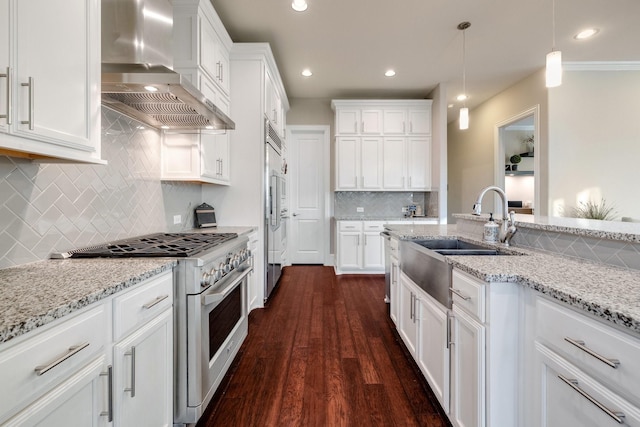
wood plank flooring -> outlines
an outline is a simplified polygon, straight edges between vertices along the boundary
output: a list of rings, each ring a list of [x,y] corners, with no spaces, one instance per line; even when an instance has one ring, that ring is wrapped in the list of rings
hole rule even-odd
[[[265,309],[254,310],[249,317],[249,334],[238,355],[197,427],[234,426],[420,426],[439,427],[450,425],[438,411],[436,401],[414,363],[408,359],[388,316],[384,296],[384,278],[380,275],[355,275],[335,276],[332,268],[319,266],[292,266],[285,269],[278,288]]]

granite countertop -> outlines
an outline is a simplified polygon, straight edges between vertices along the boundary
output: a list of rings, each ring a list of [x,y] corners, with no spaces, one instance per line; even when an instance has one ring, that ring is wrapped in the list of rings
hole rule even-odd
[[[236,233],[240,236],[249,234],[254,231],[255,231],[259,228],[255,226],[217,226],[219,227],[203,228],[195,228],[183,231],[183,233],[201,233],[205,234],[214,233]]]
[[[0,344],[64,316],[161,273],[172,269],[176,261],[168,258],[135,258],[119,259],[98,258],[88,259],[47,260],[1,269],[0,270]]]
[[[512,246],[510,250],[522,254],[510,256],[445,256],[446,260],[455,267],[487,282],[510,282],[526,286],[627,329],[631,332],[640,333],[640,271],[620,268],[604,264],[564,257],[560,255],[544,253]],[[394,236],[404,240],[446,238],[458,238],[475,242],[481,242],[479,237],[458,232],[455,225],[392,225],[387,227]]]
[[[550,217],[537,215],[515,214],[515,223],[516,227],[520,227],[547,231],[558,232],[591,237],[631,242],[640,242],[640,223],[616,221],[604,221],[578,218],[558,217]],[[479,216],[470,214],[453,214],[452,217],[467,220],[487,222],[489,215],[485,213]],[[502,223],[501,219],[496,217],[498,223]]]

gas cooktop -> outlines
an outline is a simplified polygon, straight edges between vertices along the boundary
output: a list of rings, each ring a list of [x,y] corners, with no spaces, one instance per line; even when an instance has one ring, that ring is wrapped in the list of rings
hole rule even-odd
[[[101,245],[69,251],[69,252],[52,254],[50,258],[94,258],[103,257],[112,258],[145,257],[189,257],[222,244],[238,237],[238,233],[157,233],[138,237],[125,239]]]

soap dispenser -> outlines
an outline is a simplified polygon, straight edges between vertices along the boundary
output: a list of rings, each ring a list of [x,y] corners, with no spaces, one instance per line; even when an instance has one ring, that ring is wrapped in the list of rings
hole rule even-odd
[[[490,217],[488,222],[484,224],[484,229],[483,240],[489,242],[498,242],[499,226],[495,222],[493,218],[493,214],[490,212]]]

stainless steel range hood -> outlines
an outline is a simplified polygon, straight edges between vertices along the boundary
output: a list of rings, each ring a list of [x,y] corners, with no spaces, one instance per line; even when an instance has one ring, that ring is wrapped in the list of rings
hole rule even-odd
[[[102,101],[104,105],[153,127],[175,131],[195,131],[209,129],[222,130],[235,129],[234,122],[182,75],[172,70],[173,62],[171,42],[173,22],[173,8],[169,0],[102,0]]]

